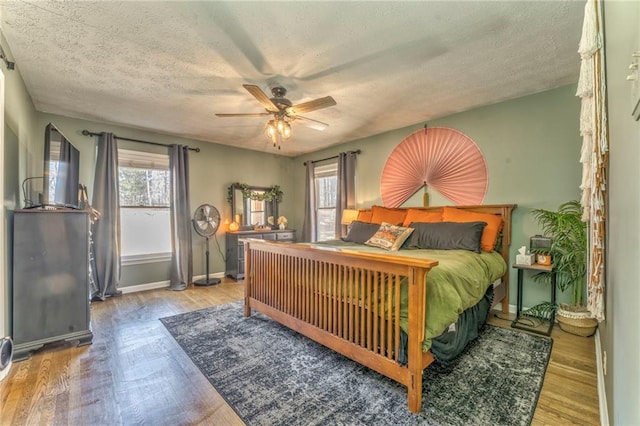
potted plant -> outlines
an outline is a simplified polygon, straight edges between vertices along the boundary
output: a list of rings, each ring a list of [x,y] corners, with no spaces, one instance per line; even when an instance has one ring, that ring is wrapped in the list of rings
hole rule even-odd
[[[546,236],[552,239],[550,249],[538,249],[533,251],[546,254],[551,256],[556,277],[556,284],[562,292],[570,290],[571,294],[571,305],[561,304],[557,306],[551,306],[547,303],[546,309],[555,309],[558,322],[561,329],[570,333],[585,336],[591,336],[597,328],[597,321],[590,314],[584,305],[584,295],[587,272],[587,224],[582,221],[583,210],[579,202],[574,200],[561,204],[556,212],[537,208],[531,212]],[[551,284],[551,272],[540,272],[533,277],[538,281]],[[539,306],[544,310],[544,306]]]

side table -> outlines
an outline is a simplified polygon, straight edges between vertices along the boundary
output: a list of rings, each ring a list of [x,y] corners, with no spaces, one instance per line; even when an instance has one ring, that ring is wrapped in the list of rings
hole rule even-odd
[[[523,281],[524,270],[528,270],[542,272],[551,272],[551,302],[554,306],[556,303],[556,274],[552,264],[549,266],[536,264],[532,265],[515,264],[511,265],[518,270],[517,283],[517,308],[516,317],[512,322],[511,327],[526,330],[530,332],[550,336],[555,320],[555,310],[551,313],[551,317],[549,319],[549,328],[545,331],[541,331],[534,328],[524,325],[519,322],[522,318]]]

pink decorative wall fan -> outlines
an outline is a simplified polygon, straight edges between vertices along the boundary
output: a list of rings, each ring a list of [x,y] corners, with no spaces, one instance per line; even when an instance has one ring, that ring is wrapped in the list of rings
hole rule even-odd
[[[482,205],[488,186],[488,174],[485,158],[476,143],[464,134],[451,128],[434,127],[419,130],[406,137],[390,154],[383,168],[380,187],[383,204],[388,207],[398,207],[426,184],[437,191],[457,205]]]

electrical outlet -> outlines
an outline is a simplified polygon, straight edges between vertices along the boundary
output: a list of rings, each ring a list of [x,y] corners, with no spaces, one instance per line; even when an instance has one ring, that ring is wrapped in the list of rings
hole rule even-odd
[[[607,371],[607,355],[606,351],[603,351],[603,357],[602,361],[603,367],[603,373],[606,377]]]

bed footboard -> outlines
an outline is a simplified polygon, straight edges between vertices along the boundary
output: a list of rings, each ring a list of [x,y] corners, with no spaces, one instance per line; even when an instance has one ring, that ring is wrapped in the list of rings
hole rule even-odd
[[[431,352],[422,352],[426,307],[426,277],[429,270],[439,263],[435,261],[421,261],[405,257],[390,257],[305,246],[289,243],[247,239],[245,243],[245,317],[255,310],[357,362],[407,386],[409,410],[416,413],[420,411],[422,399],[422,372],[434,359]],[[400,365],[398,361],[400,342],[400,308],[401,282],[407,279],[408,299],[408,365]]]

